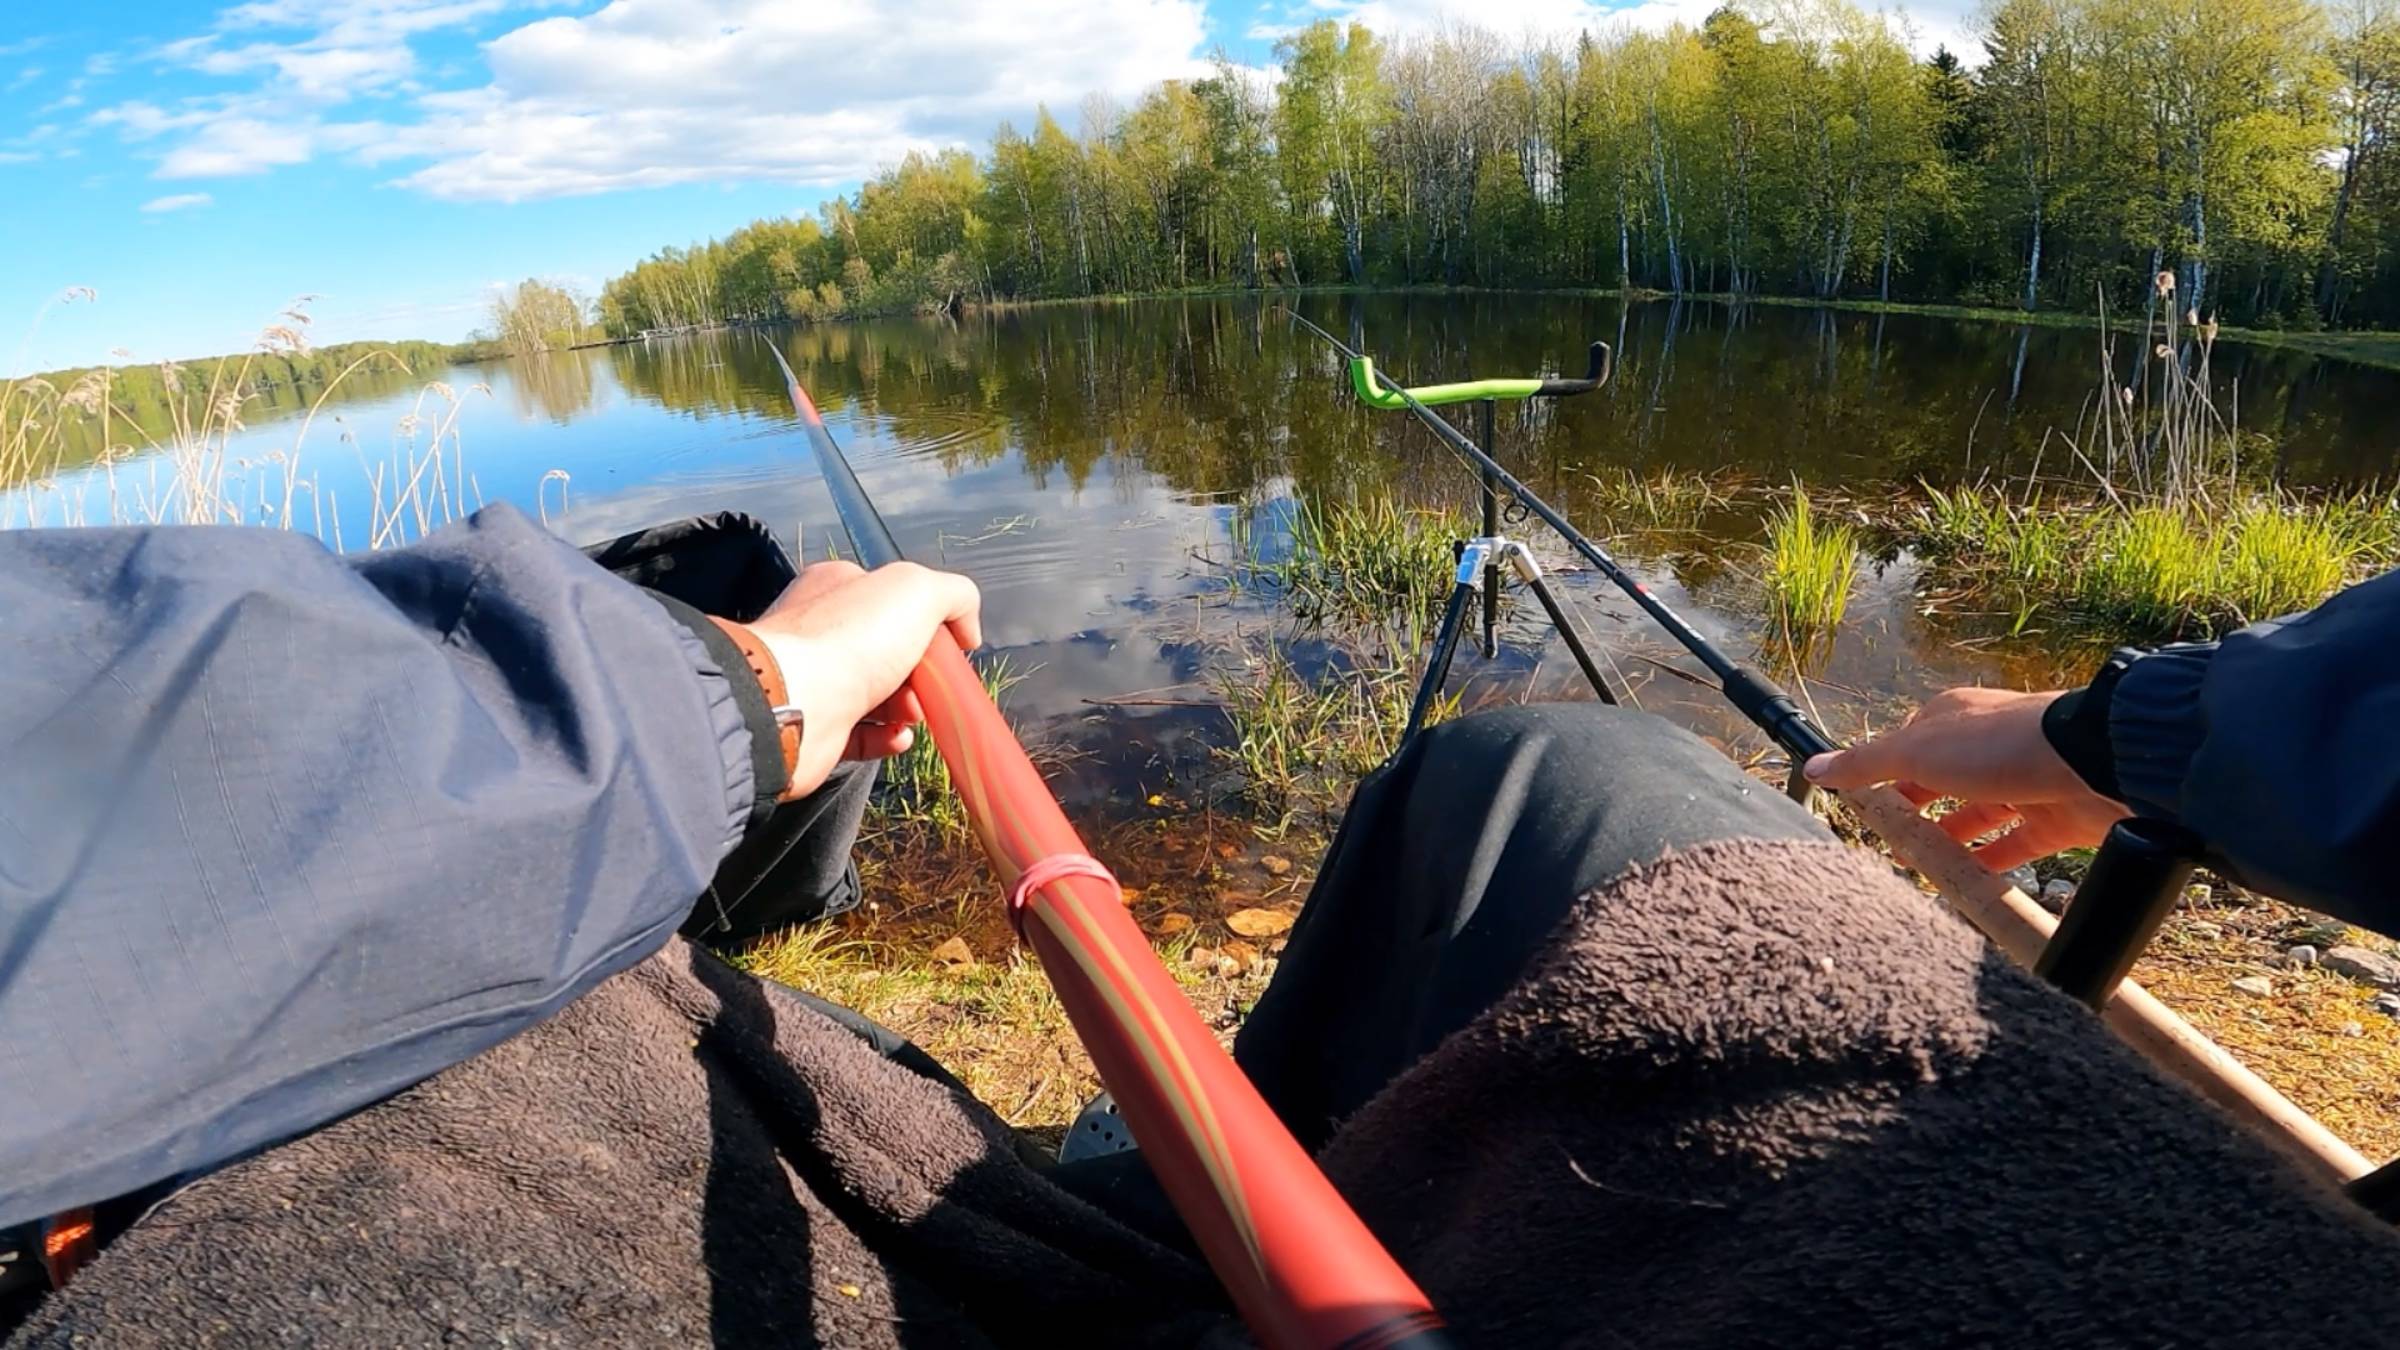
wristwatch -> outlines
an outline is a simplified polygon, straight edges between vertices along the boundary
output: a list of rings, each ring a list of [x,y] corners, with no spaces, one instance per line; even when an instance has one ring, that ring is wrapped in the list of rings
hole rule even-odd
[[[713,616],[708,617],[734,642],[753,674],[778,731],[786,777],[782,798],[788,800],[795,796],[796,774],[805,722],[803,709],[789,701],[790,696],[780,666],[766,646],[749,626]]]

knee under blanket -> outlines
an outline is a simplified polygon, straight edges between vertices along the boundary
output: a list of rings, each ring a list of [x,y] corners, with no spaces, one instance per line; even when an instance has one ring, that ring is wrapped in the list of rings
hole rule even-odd
[[[1473,1345],[1701,1346],[2379,1344],[2400,1334],[2400,1239],[2281,1162],[2111,1040],[2088,1013],[2037,984],[1870,856],[1828,844],[1748,842],[1673,854],[1583,899],[1518,987],[1349,1120],[1322,1155],[1328,1171]],[[976,1103],[887,1061],[806,1006],[680,942],[533,1031],[382,1104],[206,1178],[169,1199],[42,1308],[11,1344],[1173,1345],[1242,1343],[1202,1269],[1067,1196],[1021,1159],[1005,1126]]]

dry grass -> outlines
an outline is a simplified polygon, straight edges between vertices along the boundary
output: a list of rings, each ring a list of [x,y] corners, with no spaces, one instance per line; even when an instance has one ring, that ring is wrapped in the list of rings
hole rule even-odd
[[[2345,940],[2386,949],[2389,944],[2352,932],[2308,912],[2220,887],[2210,904],[2178,910],[2134,970],[2134,978],[2339,1136],[2375,1161],[2400,1154],[2400,1022],[2369,1007],[2376,990],[2323,969],[2288,970],[2278,958],[2291,945],[2305,941],[2321,947]],[[2273,979],[2274,995],[2262,998],[2233,990],[2231,980],[2258,974]]]
[[[263,359],[306,355],[310,319],[303,296],[265,326],[250,354],[209,364],[202,380],[171,360],[155,367],[168,399],[163,435],[141,424],[117,400],[119,366],[89,370],[63,391],[37,376],[0,382],[0,528],[110,524],[247,524],[308,531],[338,550],[357,544],[372,549],[403,545],[482,506],[482,494],[465,462],[458,425],[463,399],[446,383],[428,382],[395,428],[387,451],[372,460],[346,425],[338,437],[353,450],[368,509],[368,538],[343,540],[337,490],[304,454],[320,414],[353,374],[381,364],[405,373],[408,365],[390,351],[368,350],[332,375],[297,421],[290,442],[252,457],[235,452],[257,394],[254,370]],[[96,479],[70,491],[64,483],[70,439],[84,439],[101,447],[89,466]],[[58,303],[88,303],[94,293],[80,286],[62,293]]]
[[[861,845],[861,868],[870,903],[834,923],[787,931],[735,957],[741,967],[859,1011],[921,1045],[1006,1120],[1052,1147],[1100,1083],[1044,973],[1008,927],[984,863],[964,841],[891,832]],[[1225,917],[1244,908],[1294,913],[1310,874],[1293,859],[1263,851],[1239,821],[1222,820],[1162,797],[1160,816],[1085,832],[1097,855],[1110,863],[1127,889],[1127,904],[1177,981],[1226,1045],[1275,970],[1281,939],[1243,939],[1225,927]],[[1312,864],[1322,845],[1311,839],[1304,859]]]

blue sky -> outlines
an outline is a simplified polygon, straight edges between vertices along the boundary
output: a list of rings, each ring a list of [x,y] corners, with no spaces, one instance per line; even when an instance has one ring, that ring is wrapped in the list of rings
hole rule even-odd
[[[1441,0],[339,0],[6,0],[0,7],[0,192],[13,207],[0,221],[0,375],[106,360],[119,348],[141,361],[243,349],[292,298],[311,294],[315,340],[457,338],[476,324],[493,285],[535,275],[590,289],[654,248],[703,239],[760,216],[805,211],[912,149],[984,142],[993,124],[1046,103],[1072,124],[1087,95],[1127,100],[1159,79],[1191,73],[1218,45],[1242,62],[1265,64],[1276,33],[1315,17],[1359,17],[1383,32],[1423,29],[1451,17]],[[1464,13],[1506,37],[1699,18],[1713,0],[1480,0]],[[98,298],[59,303],[68,287],[92,287]],[[1966,0],[1929,0],[1937,14]]]

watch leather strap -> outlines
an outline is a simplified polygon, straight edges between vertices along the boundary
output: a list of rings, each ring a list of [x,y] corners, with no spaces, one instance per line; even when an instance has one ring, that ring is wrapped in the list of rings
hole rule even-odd
[[[787,779],[782,799],[789,800],[794,795],[791,787],[797,770],[803,727],[801,711],[790,703],[789,692],[778,663],[752,630],[745,625],[711,615],[710,619],[732,642],[754,675],[776,725]]]

